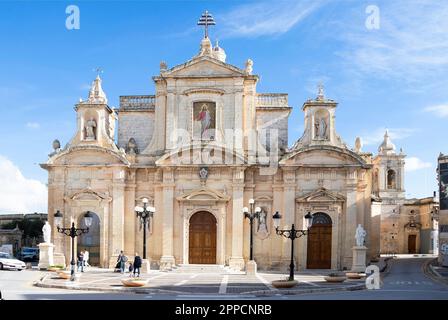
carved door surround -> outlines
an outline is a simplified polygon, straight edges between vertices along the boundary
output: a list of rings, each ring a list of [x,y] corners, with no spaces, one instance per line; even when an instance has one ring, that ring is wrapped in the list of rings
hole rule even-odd
[[[204,187],[202,188],[190,191],[178,197],[180,214],[183,218],[183,234],[182,241],[183,253],[182,260],[184,264],[189,264],[189,241],[190,219],[196,213],[203,211],[211,213],[215,218],[217,222],[216,231],[216,264],[225,265],[226,224],[226,218],[227,204],[230,199],[230,197],[218,191]]]
[[[322,212],[330,216],[332,223],[331,241],[332,245],[331,256],[331,269],[337,269],[341,266],[340,255],[341,257],[342,239],[342,232],[341,228],[342,224],[342,214],[344,211],[344,205],[346,201],[346,197],[336,192],[334,192],[322,187],[318,189],[296,198],[296,213],[297,211],[295,222],[301,229],[303,226],[303,220],[305,215],[309,212],[312,214]],[[302,248],[300,257],[301,265],[306,266],[307,264],[307,250],[308,244],[305,236],[300,248]]]
[[[109,224],[111,220],[110,214],[111,210],[110,208],[112,197],[107,193],[103,193],[95,191],[90,188],[87,188],[82,190],[73,192],[72,194],[64,197],[65,208],[64,209],[64,227],[69,227],[72,219],[77,223],[87,211],[92,211],[98,215],[100,226],[100,265],[103,267],[108,267],[107,255],[109,248],[108,243],[109,231]],[[65,256],[70,258],[71,254],[70,251],[71,241],[70,237],[64,237],[65,244]]]

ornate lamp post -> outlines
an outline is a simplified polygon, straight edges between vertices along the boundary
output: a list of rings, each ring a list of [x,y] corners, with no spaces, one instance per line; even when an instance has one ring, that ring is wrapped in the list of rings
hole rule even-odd
[[[250,259],[252,262],[253,258],[253,222],[255,218],[259,219],[259,215],[261,211],[261,207],[255,207],[255,209],[254,210],[255,203],[254,199],[250,199],[249,201],[250,209],[246,207],[243,208],[244,217],[249,219],[250,221]]]
[[[309,211],[305,216],[305,225],[306,229],[302,230],[295,229],[294,223],[290,229],[279,229],[279,227],[281,216],[278,211],[273,215],[273,221],[277,235],[280,235],[290,239],[291,241],[291,253],[290,270],[289,281],[294,281],[294,240],[303,236],[307,235],[310,228],[311,228],[313,221],[313,217]]]
[[[146,197],[142,199],[143,204],[143,208],[139,206],[135,206],[136,217],[139,218],[141,223],[142,223],[143,229],[143,259],[146,259],[146,228],[148,227],[149,230],[150,224],[150,218],[153,217],[153,216],[155,212],[155,208],[147,205],[149,201]]]
[[[75,237],[85,233],[89,233],[89,228],[92,224],[93,216],[91,212],[88,210],[84,216],[84,222],[87,228],[75,228],[75,224],[73,220],[70,228],[62,228],[60,227],[63,217],[63,215],[58,209],[54,216],[54,220],[57,227],[57,231],[68,236],[72,237],[71,244],[71,275],[70,280],[73,281],[75,280],[75,262],[74,245],[74,241]]]

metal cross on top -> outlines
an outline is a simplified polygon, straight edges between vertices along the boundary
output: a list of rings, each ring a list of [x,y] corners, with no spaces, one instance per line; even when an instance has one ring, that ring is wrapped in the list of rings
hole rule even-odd
[[[204,35],[204,39],[208,37],[208,26],[214,25],[216,24],[211,14],[206,10],[201,16],[201,17],[198,22],[197,25],[204,26],[205,31]]]
[[[94,70],[97,74],[98,77],[102,72],[103,74],[103,69],[100,67],[95,68]]]

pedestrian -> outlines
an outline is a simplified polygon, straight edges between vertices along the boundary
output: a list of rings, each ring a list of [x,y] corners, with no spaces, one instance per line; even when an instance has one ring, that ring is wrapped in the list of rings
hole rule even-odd
[[[133,267],[133,263],[131,262],[129,262],[129,269],[128,269],[129,271],[129,275],[131,278],[132,274],[134,268]]]
[[[83,262],[84,254],[82,250],[80,253],[79,251],[78,258],[77,269],[78,273],[80,268],[82,273],[83,271],[84,273],[84,260]]]
[[[140,271],[142,264],[142,260],[138,253],[135,253],[134,264],[133,262],[134,271],[133,269],[134,276],[135,278],[136,272],[138,272],[138,277],[140,277]]]
[[[89,262],[88,264],[89,257],[89,253],[86,248],[85,250],[84,248],[84,252],[83,259],[85,268],[86,267],[90,267]]]
[[[128,260],[128,259],[124,254],[122,250],[121,250],[117,260],[118,263],[120,263],[120,272],[123,273],[125,272],[125,264]]]

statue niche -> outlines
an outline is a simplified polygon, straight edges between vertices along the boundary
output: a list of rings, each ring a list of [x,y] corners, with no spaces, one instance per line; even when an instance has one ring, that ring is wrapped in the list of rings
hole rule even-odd
[[[90,141],[96,140],[97,136],[96,132],[97,126],[97,124],[93,117],[90,118],[90,119],[86,121],[84,129],[85,133],[84,138],[85,136],[85,140]]]
[[[314,118],[314,139],[321,140],[328,140],[329,123],[329,119],[328,112],[327,112],[323,110],[320,110],[315,113]]]

